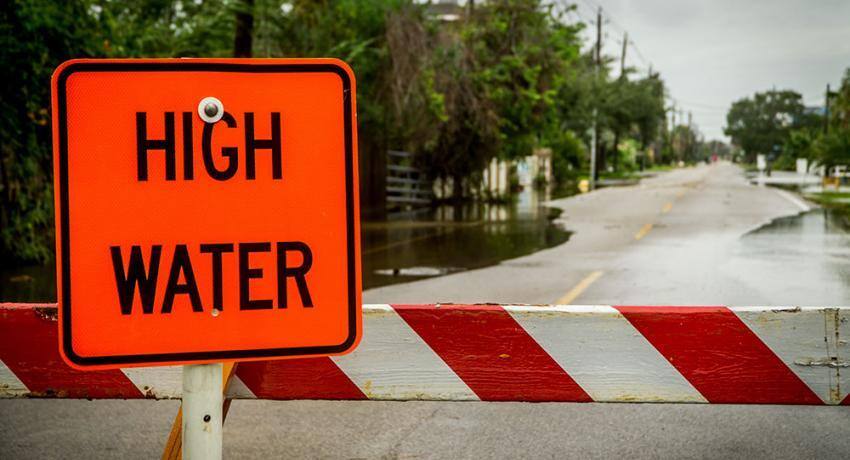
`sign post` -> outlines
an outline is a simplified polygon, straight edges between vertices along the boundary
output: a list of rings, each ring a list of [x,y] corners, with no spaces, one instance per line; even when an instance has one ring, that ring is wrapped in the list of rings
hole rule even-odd
[[[187,458],[220,458],[223,392],[222,362],[339,355],[354,350],[362,335],[355,79],[350,67],[336,59],[145,59],[141,60],[71,60],[56,68],[52,83],[60,354],[70,366],[82,370],[184,364],[182,438]]]
[[[223,365],[217,364],[196,364],[183,366],[183,393],[182,446],[183,458],[187,460],[204,459],[216,460],[222,458],[223,402]]]

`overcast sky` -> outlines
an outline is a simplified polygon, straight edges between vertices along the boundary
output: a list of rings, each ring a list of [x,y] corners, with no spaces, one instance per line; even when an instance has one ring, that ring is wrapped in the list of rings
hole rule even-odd
[[[801,93],[807,106],[823,106],[825,84],[838,85],[845,68],[850,67],[850,0],[576,0],[578,5],[578,15],[587,20],[595,19],[594,9],[599,4],[610,20],[603,22],[605,53],[619,56],[623,29],[628,31],[630,41],[634,41],[640,55],[631,48],[627,50],[627,65],[637,67],[645,73],[649,62],[668,84],[670,94],[687,111],[692,111],[695,122],[707,139],[726,138],[722,133],[726,110],[733,101],[765,89],[793,89]],[[588,36],[595,33],[591,24]]]

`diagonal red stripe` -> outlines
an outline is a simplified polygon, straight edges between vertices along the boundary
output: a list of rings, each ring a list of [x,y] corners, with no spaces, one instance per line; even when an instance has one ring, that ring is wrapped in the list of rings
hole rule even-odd
[[[33,308],[0,308],[0,351],[0,358],[31,392],[35,396],[78,398],[140,398],[144,395],[121,370],[89,371],[78,371],[68,366],[59,355],[58,346],[56,308]]]
[[[725,307],[621,307],[616,307],[647,340],[711,403],[823,404],[822,400],[780,360],[732,311]]]
[[[501,306],[461,306],[457,305],[425,306],[395,305],[395,309],[406,322],[481,399],[487,401],[557,401],[590,402],[591,398]]]
[[[367,398],[363,393],[330,358],[323,357],[319,358],[303,358],[239,363],[236,371],[237,375],[258,398],[282,400],[299,399],[362,400]]]

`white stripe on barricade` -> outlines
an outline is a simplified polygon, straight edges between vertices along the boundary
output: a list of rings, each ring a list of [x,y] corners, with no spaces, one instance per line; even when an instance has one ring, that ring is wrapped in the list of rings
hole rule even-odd
[[[609,306],[564,306],[542,307],[506,306],[506,308],[516,320],[595,401],[671,401],[705,403],[705,399],[629,322],[619,311]],[[551,319],[557,315],[557,322]]]
[[[331,358],[339,367],[361,390],[369,399],[406,400],[414,399],[447,400],[478,400],[477,396],[419,335],[412,330],[390,305],[371,305],[368,326],[364,327],[363,338],[358,348],[350,354]]]
[[[1,359],[0,362],[0,395],[7,397],[25,396],[29,393],[29,389],[24,384],[6,365]]]
[[[816,307],[773,308],[767,307],[741,307],[734,310],[737,316],[803,381],[827,404],[840,404],[842,397],[841,388],[850,389],[850,368],[843,372],[843,368],[850,367],[848,343],[840,337],[850,337],[850,317],[846,309],[842,310],[837,308],[831,311]]]

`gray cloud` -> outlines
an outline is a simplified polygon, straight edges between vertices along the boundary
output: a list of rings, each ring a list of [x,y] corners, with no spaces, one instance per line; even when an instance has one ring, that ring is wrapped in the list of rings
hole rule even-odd
[[[604,48],[608,54],[618,55],[621,44],[621,28],[628,30],[630,38],[666,81],[673,97],[681,101],[683,109],[693,111],[695,121],[707,138],[723,138],[722,127],[725,121],[725,109],[735,100],[772,87],[798,90],[808,105],[822,105],[826,83],[838,84],[845,68],[850,67],[850,1],[834,0],[803,1],[799,0],[748,1],[712,0],[697,1],[627,0],[578,0],[581,15],[590,19],[594,5],[599,4],[614,21],[605,24],[608,37]],[[629,49],[626,62],[645,71],[647,66]],[[590,40],[593,33],[591,26],[586,32]]]

